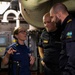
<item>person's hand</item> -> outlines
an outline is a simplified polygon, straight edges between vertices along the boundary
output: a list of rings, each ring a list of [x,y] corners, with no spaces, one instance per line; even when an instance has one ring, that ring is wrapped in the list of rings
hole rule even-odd
[[[35,57],[34,56],[30,56],[30,65],[33,65],[35,61]]]
[[[8,55],[13,54],[15,54],[13,53],[17,51],[12,48],[9,48],[9,50],[7,52]]]
[[[9,60],[10,54],[15,54],[13,53],[17,51],[12,48],[9,48],[9,49],[3,58],[2,64],[3,63],[4,65],[8,64]]]
[[[42,59],[41,63],[44,67],[45,64],[44,61]]]

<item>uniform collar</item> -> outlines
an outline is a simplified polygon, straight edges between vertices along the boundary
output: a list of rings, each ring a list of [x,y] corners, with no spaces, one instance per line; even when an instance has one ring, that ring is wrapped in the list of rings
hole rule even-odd
[[[16,43],[17,46],[20,45],[22,44],[19,44],[18,40]],[[25,46],[25,42],[24,45],[21,46]]]
[[[52,35],[56,33],[58,30],[57,28],[56,30],[52,32],[48,32],[48,34]]]
[[[62,29],[63,30],[66,26],[72,19],[73,18],[72,15],[68,15],[65,19],[61,25]]]

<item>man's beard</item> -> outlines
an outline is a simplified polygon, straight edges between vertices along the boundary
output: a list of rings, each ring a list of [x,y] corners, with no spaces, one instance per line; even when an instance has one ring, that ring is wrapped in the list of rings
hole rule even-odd
[[[59,27],[61,27],[61,19],[60,21],[57,17],[56,25],[57,29]]]
[[[61,22],[60,21],[56,23],[56,27],[59,28],[57,27],[61,27]]]

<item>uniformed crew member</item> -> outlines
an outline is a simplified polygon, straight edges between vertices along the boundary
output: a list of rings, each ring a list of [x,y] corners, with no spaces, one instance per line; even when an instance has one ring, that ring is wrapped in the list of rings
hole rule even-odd
[[[43,30],[39,40],[38,46],[39,54],[41,59],[41,63],[44,67],[44,74],[47,75],[60,75],[59,66],[59,60],[61,48],[60,35],[61,34],[59,29],[57,29],[56,24],[53,22],[51,22],[50,14],[48,13],[46,13],[43,17],[43,22],[45,29]]]
[[[2,64],[9,64],[7,63],[11,60],[12,65],[11,70],[12,75],[18,75],[16,74],[23,75],[31,75],[30,70],[30,65],[33,65],[35,60],[34,56],[31,55],[31,52],[30,49],[25,45],[26,35],[27,37],[26,33],[26,29],[22,27],[17,27],[19,28],[15,29],[13,35],[16,40],[16,42],[10,45],[6,48],[6,51],[2,62],[4,63]],[[18,71],[16,65],[18,62],[19,66],[20,69]],[[18,72],[16,72],[17,69]]]
[[[74,18],[69,14],[67,9],[65,5],[61,3],[58,3],[56,4],[52,7],[50,11],[50,15],[52,19],[52,23],[54,20],[56,23],[61,22],[62,30],[61,28],[62,32],[61,36],[62,42],[62,50],[60,60],[60,67],[62,71],[62,75],[75,75],[75,18]]]

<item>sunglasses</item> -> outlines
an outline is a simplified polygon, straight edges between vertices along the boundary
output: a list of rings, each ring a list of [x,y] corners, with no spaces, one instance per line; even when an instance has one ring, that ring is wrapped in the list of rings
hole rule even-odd
[[[17,33],[26,33],[26,30],[22,30]]]

